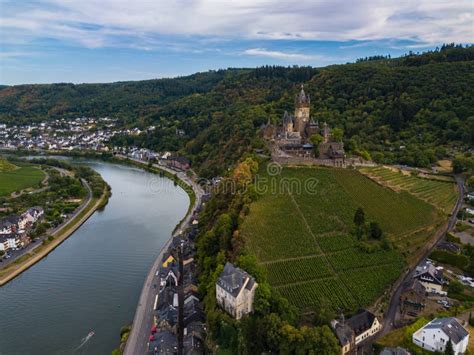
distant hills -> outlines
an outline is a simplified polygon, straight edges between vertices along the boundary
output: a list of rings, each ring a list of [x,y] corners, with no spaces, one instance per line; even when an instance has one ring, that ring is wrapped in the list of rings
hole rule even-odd
[[[312,112],[316,119],[344,129],[346,151],[357,154],[367,150],[379,162],[426,166],[449,153],[451,147],[463,148],[474,142],[474,47],[447,45],[435,51],[392,59],[379,56],[364,58],[353,64],[328,66],[324,68],[268,66],[254,69],[231,69],[205,72],[178,78],[104,84],[69,84],[25,85],[0,87],[0,122],[26,123],[32,121],[83,116],[107,116],[119,118],[124,127],[146,127],[153,124],[158,128],[152,133],[136,137],[118,137],[116,143],[144,146],[159,150],[163,149],[180,150],[199,166],[203,175],[220,174],[247,152],[264,146],[257,133],[260,126],[268,120],[279,121],[285,110],[292,110],[294,95],[302,82],[311,97]],[[184,136],[176,136],[176,128],[186,131]]]

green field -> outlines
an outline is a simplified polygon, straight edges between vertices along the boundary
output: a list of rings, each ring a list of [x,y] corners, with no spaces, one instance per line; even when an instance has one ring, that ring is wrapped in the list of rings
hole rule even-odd
[[[10,195],[12,192],[21,190],[26,188],[33,187],[38,187],[38,184],[43,180],[45,176],[43,172],[38,168],[34,166],[29,165],[25,165],[19,166],[15,169],[11,169],[12,164],[8,163],[9,164],[9,168],[0,170],[0,196]],[[0,159],[0,162],[5,161]],[[4,165],[2,162],[2,167]]]
[[[433,205],[447,213],[451,212],[457,200],[457,192],[456,185],[452,179],[446,177],[442,180],[443,177],[433,176],[421,177],[413,175],[407,175],[395,169],[391,169],[383,167],[377,167],[375,168],[367,168],[361,169],[362,172],[375,180],[397,191],[401,190],[409,192]]]
[[[355,170],[302,167],[298,168],[284,168],[281,174],[276,177],[267,176],[264,171],[259,177],[261,186],[269,187],[250,205],[250,212],[244,221],[241,230],[245,238],[247,248],[267,270],[268,281],[295,305],[306,311],[316,308],[323,298],[335,308],[351,310],[371,304],[396,280],[403,270],[405,261],[399,249],[403,249],[411,235],[432,229],[443,218],[435,207],[407,192],[399,193],[379,185]],[[353,217],[357,207],[363,207],[368,221],[377,221],[395,246],[394,250],[366,253],[359,249],[357,240],[349,233],[353,226]],[[304,184],[309,180],[315,182],[309,191]]]

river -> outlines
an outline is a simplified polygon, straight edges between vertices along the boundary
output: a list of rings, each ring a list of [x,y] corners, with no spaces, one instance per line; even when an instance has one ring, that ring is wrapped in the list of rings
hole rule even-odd
[[[132,167],[96,161],[86,163],[100,173],[112,188],[112,195],[105,209],[96,213],[60,246],[41,261],[8,284],[0,288],[0,355],[19,354],[108,354],[118,346],[121,326],[131,323],[145,277],[161,247],[169,237],[173,229],[187,211],[189,203],[188,195],[170,180]],[[81,341],[92,329],[96,334],[80,348]]]

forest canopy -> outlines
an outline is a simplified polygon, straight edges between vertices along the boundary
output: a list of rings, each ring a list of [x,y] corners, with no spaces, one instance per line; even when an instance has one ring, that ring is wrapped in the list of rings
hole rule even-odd
[[[202,175],[222,174],[244,154],[263,146],[258,129],[269,120],[279,122],[284,112],[294,110],[294,96],[302,83],[311,97],[311,111],[313,118],[343,130],[346,150],[354,155],[368,152],[375,161],[383,163],[398,163],[425,167],[444,157],[454,148],[460,150],[472,146],[474,138],[474,48],[451,44],[422,54],[410,53],[403,57],[373,56],[349,64],[328,66],[323,68],[266,66],[253,69],[231,69],[205,72],[178,78],[104,84],[76,84],[25,85],[0,87],[0,122],[24,124],[34,121],[81,117],[118,117],[120,126],[144,128],[153,124],[156,130],[137,136],[117,136],[113,143],[117,145],[133,145],[159,150],[175,150],[189,157]],[[176,135],[177,130],[184,130],[184,135]]]

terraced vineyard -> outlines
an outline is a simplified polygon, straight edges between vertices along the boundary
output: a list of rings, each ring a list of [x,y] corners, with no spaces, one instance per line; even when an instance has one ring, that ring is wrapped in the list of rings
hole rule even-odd
[[[455,205],[457,197],[457,193],[456,186],[453,180],[448,177],[428,176],[425,177],[412,175],[406,172],[404,173],[395,168],[377,167],[375,168],[365,168],[360,171],[376,181],[397,191],[406,191],[424,200],[442,210],[446,213],[450,213]]]
[[[352,310],[369,304],[379,297],[402,272],[405,262],[400,249],[405,249],[410,240],[410,236],[416,236],[423,231],[434,231],[434,227],[441,222],[443,218],[434,206],[406,192],[397,193],[372,181],[355,170],[302,167],[298,168],[284,168],[279,176],[268,176],[263,168],[260,177],[270,187],[250,206],[250,212],[244,221],[241,231],[246,240],[246,245],[267,270],[268,281],[295,305],[304,311],[314,309],[324,298],[338,309]],[[358,248],[358,241],[350,235],[355,211],[358,207],[363,207],[368,221],[377,221],[390,239],[399,247],[394,250],[367,253]],[[418,241],[425,244],[430,233],[425,233]],[[305,183],[310,180],[314,182],[312,189],[308,189]],[[419,244],[410,246],[417,249]]]

